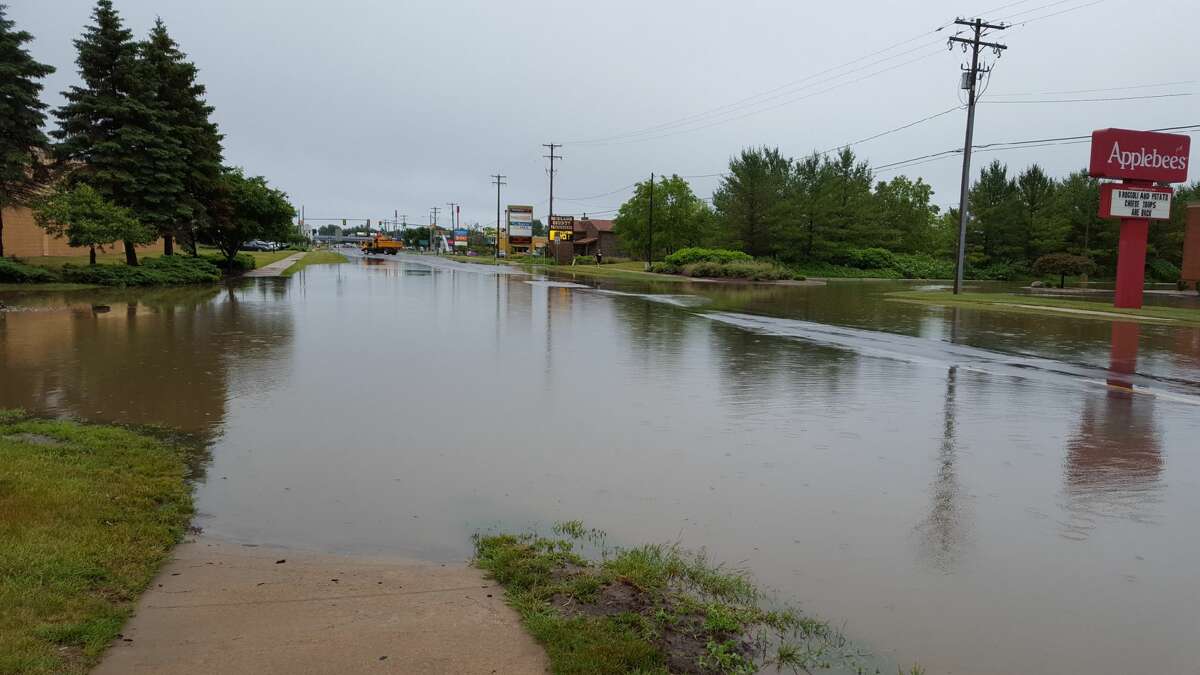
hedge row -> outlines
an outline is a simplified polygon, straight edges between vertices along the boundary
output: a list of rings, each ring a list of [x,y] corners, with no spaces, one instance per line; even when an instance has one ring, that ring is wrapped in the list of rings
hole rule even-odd
[[[183,256],[167,256],[165,257],[144,259],[139,266],[113,265],[78,266],[71,264],[64,265],[62,271],[63,279],[70,282],[114,286],[179,285],[220,281],[222,271],[208,259]]]
[[[0,283],[37,283],[52,282],[56,280],[55,275],[45,269],[25,264],[9,259],[0,258]]]

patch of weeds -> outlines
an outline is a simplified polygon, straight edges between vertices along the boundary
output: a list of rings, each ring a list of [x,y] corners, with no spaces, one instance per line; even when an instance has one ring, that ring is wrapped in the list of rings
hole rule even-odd
[[[763,596],[744,570],[729,569],[711,562],[703,552],[689,552],[676,545],[650,545],[606,551],[599,560],[588,560],[575,549],[577,540],[603,537],[603,533],[587,529],[580,520],[556,523],[557,540],[532,534],[517,535],[503,534],[475,535],[475,564],[506,588],[507,602],[518,611],[527,630],[545,647],[555,673],[637,672],[644,673],[751,673],[769,669],[800,673],[824,669],[862,670],[861,656],[838,631],[823,622],[787,609],[764,609]]]

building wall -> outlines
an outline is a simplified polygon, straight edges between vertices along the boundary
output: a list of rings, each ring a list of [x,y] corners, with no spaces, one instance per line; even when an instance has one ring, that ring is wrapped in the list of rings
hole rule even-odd
[[[88,253],[87,247],[71,247],[64,238],[52,237],[36,224],[32,210],[26,207],[3,208],[3,240],[4,256],[9,257],[75,256],[86,257]],[[162,250],[160,241],[149,245],[138,247],[139,254],[157,252]]]

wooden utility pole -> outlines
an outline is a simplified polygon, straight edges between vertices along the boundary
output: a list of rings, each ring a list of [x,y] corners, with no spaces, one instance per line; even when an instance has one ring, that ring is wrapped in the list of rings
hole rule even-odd
[[[653,219],[654,197],[654,188],[655,176],[653,172],[650,174],[649,189],[648,233],[647,240],[646,270],[649,271],[652,262],[653,254]]]
[[[964,68],[964,88],[968,90],[968,112],[964,148],[960,192],[960,222],[953,293],[960,294],[965,270],[966,229],[969,217],[968,211],[969,201],[971,155],[978,82],[982,73],[990,72],[990,67],[980,65],[979,59],[981,47],[991,48],[998,57],[1008,46],[997,43],[981,41],[987,30],[1003,30],[1008,27],[1004,24],[991,24],[977,18],[972,20],[956,19],[955,24],[969,27],[973,34],[971,38],[964,38],[956,35],[949,38],[948,44],[952,48],[955,43],[962,43],[964,50],[970,49],[971,55],[971,64],[969,69]]]
[[[554,180],[555,172],[554,163],[556,159],[562,159],[562,157],[555,154],[555,150],[562,147],[562,144],[549,143],[542,146],[549,148],[549,154],[543,157],[550,159],[549,180],[549,211],[547,221],[545,226],[547,234],[547,244],[545,252],[549,254],[549,231],[550,223],[554,215]],[[530,247],[533,248],[532,237]]]
[[[501,186],[506,185],[504,181],[505,176],[500,174],[490,176],[494,179],[492,184],[496,185],[496,222],[495,241],[494,262],[498,265],[501,221]]]

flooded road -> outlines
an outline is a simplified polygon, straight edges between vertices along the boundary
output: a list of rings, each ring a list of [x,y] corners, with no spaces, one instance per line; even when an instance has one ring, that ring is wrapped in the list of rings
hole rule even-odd
[[[0,296],[0,405],[106,421],[167,424],[208,438],[213,456],[198,492],[199,525],[212,534],[241,541],[337,552],[392,552],[443,560],[466,557],[471,533],[488,528],[525,529],[575,517],[606,531],[614,544],[676,540],[748,569],[786,599],[838,624],[868,648],[900,663],[920,662],[931,673],[1200,673],[1200,329],[928,307],[889,300],[886,293],[912,284],[846,282],[820,286],[746,286],[543,280],[510,270],[403,257],[307,268],[294,278],[249,280],[231,288]]]

